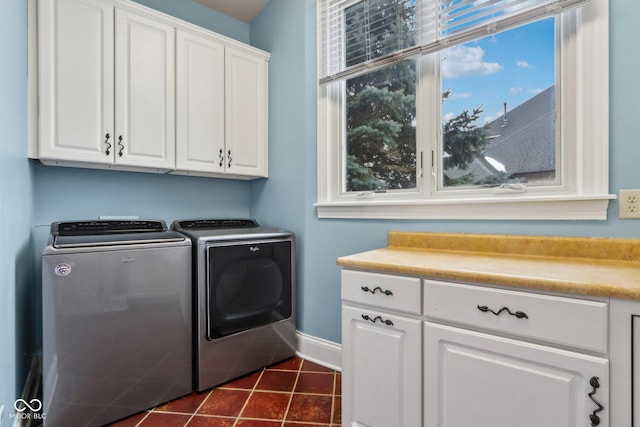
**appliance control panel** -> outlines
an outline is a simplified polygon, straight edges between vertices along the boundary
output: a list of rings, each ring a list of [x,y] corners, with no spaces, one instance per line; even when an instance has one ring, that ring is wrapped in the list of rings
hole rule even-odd
[[[100,220],[98,221],[89,221],[59,222],[57,231],[58,235],[63,236],[97,235],[123,233],[160,232],[167,231],[165,221],[145,220]]]
[[[185,230],[195,230],[202,229],[200,230],[227,228],[254,228],[260,226],[254,219],[198,219],[196,220],[186,220],[178,222],[178,228]]]

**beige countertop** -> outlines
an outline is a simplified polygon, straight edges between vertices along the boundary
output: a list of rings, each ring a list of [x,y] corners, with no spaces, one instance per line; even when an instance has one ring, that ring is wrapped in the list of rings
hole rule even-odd
[[[640,300],[640,239],[587,238],[499,235],[430,233],[390,232],[388,247],[339,258],[336,263],[343,267],[467,282],[474,282],[568,293],[604,296],[615,298]]]

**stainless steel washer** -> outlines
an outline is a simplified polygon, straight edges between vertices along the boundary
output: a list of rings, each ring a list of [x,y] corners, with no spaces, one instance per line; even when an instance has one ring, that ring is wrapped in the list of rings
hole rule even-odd
[[[295,355],[296,346],[295,309],[295,246],[293,233],[274,228],[260,226],[256,221],[247,219],[197,219],[175,221],[171,227],[192,238],[194,252],[194,382],[197,390],[201,391]]]
[[[43,276],[43,408],[46,427],[97,426],[114,421],[189,393],[192,389],[191,314],[191,242],[182,235],[168,229],[163,221],[119,221],[87,221],[54,223],[51,227],[51,236],[42,256]]]

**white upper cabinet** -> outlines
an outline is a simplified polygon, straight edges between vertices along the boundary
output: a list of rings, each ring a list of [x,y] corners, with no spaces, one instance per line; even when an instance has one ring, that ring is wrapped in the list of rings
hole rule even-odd
[[[176,173],[218,176],[228,176],[247,179],[268,176],[268,55],[251,48],[245,49],[236,45],[226,45],[215,37],[177,29],[177,150]]]
[[[177,103],[177,116],[176,129],[177,133],[176,170],[206,173],[224,173],[224,124],[225,120],[224,83],[224,45],[213,38],[185,31],[177,30],[177,61],[176,65],[177,81],[176,95]]]
[[[239,48],[227,47],[225,53],[226,85],[226,154],[225,165],[227,173],[241,175],[267,176],[268,132],[268,69],[266,59]]]
[[[37,1],[38,138],[31,141],[30,154],[48,164],[190,174],[248,179],[268,176],[268,68],[269,54],[134,3],[122,0],[30,0],[32,5]]]
[[[128,11],[116,9],[116,42],[115,46],[116,58],[115,95],[116,105],[115,162],[122,165],[143,166],[165,169],[173,169],[175,161],[175,55],[174,27]]]
[[[40,0],[38,13],[39,21],[39,158],[45,162],[73,164],[77,162],[108,166],[118,165],[135,168],[152,168],[166,171],[174,166],[175,135],[174,54],[174,28],[133,12],[115,9],[112,3],[93,0]]]
[[[61,160],[73,159],[80,161],[101,164],[113,164],[113,149],[109,150],[114,138],[114,21],[113,6],[107,3],[91,0],[39,0],[39,155],[40,159]]]

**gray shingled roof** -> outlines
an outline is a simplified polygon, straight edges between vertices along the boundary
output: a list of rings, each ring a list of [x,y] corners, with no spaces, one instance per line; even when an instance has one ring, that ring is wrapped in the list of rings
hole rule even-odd
[[[511,110],[507,110],[507,125],[503,127],[505,117],[502,116],[488,124],[488,134],[491,139],[489,146],[483,153],[484,157],[490,157],[501,163],[510,174],[523,176],[527,174],[551,171],[555,170],[556,149],[555,138],[555,86],[552,86]],[[499,172],[484,158],[478,158],[472,162],[466,170],[455,169],[444,171],[451,178],[457,178],[472,171],[478,179]]]
[[[489,134],[492,138],[489,148],[485,150],[484,155],[493,158],[503,164],[509,172],[516,174],[549,171],[555,170],[556,147],[555,140],[555,86],[552,86],[507,113],[507,126],[503,128],[503,116],[488,124]]]

